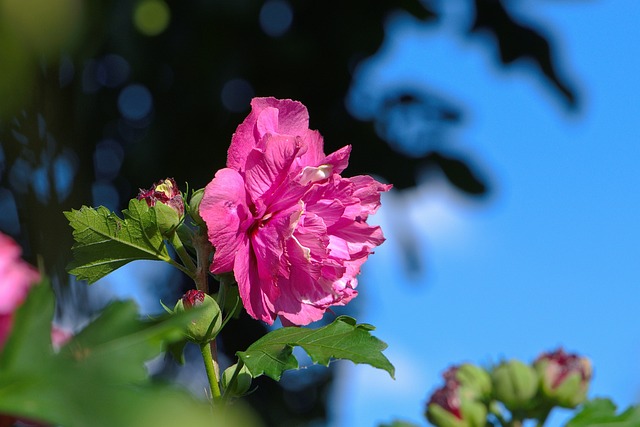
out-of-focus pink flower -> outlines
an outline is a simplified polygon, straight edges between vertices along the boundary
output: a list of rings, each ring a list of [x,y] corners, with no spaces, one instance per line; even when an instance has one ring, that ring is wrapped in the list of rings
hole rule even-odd
[[[339,174],[347,167],[351,146],[346,146],[328,156],[323,153],[323,138],[317,131],[308,129],[309,119],[306,107],[299,102],[272,98],[256,98],[252,100],[252,111],[235,132],[228,152],[227,167],[218,171],[206,188],[200,206],[200,214],[207,224],[209,240],[216,249],[211,268],[212,273],[234,272],[244,306],[251,316],[271,325],[278,315],[285,324],[303,325],[320,319],[329,306],[343,305],[356,296],[357,276],[362,265],[374,248],[385,240],[380,228],[369,226],[365,220],[380,206],[380,193],[392,188],[367,176],[344,178]]]
[[[21,248],[9,237],[0,232],[0,349],[2,349],[11,329],[14,311],[19,307],[26,297],[31,286],[40,280],[40,275],[33,267],[25,262],[20,258],[21,254]]]

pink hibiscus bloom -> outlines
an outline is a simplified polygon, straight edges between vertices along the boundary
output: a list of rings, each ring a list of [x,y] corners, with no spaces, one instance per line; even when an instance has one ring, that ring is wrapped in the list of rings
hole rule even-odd
[[[219,171],[205,189],[199,213],[207,224],[209,240],[216,249],[210,271],[216,274],[233,271],[244,306],[251,316],[271,325],[278,315],[284,324],[304,325],[320,319],[330,306],[344,305],[357,295],[356,285],[361,266],[375,247],[385,241],[380,228],[369,226],[365,220],[380,206],[380,193],[392,188],[367,176],[344,178],[340,174],[347,166],[351,147],[347,146],[327,156],[323,151],[323,139],[319,133],[308,128],[309,119],[306,107],[299,102],[272,98],[255,98],[252,102],[252,111],[235,132],[228,152],[227,167]]]
[[[33,267],[25,262],[20,258],[21,254],[21,248],[9,237],[0,232],[0,349],[2,349],[11,329],[14,311],[20,306],[26,297],[31,286],[40,280],[40,275]]]

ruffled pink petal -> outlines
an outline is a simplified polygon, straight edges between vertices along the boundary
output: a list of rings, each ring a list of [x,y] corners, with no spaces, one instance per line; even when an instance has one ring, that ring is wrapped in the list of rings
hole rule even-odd
[[[324,158],[321,162],[321,164],[329,164],[333,166],[334,173],[338,174],[342,172],[348,166],[348,162],[352,147],[349,145],[343,147],[335,152],[330,154]]]
[[[267,134],[277,135],[280,133],[278,124],[279,122],[279,109],[272,107],[266,107],[257,114],[256,130],[259,141]]]
[[[344,216],[345,208],[342,202],[334,198],[321,198],[314,194],[318,192],[324,193],[324,187],[315,186],[305,195],[304,199],[307,203],[306,206],[306,210],[322,218],[326,226],[329,227],[336,223]]]
[[[234,267],[234,275],[237,282],[240,296],[242,300],[243,304],[249,315],[256,319],[261,320],[270,325],[274,322],[276,315],[272,301],[277,299],[279,291],[273,283],[269,282],[263,282],[260,277],[258,271],[258,266],[256,257],[247,238],[237,252]]]
[[[244,181],[239,173],[232,169],[225,168],[218,171],[212,181],[206,186],[199,210],[201,216],[207,225],[209,239],[215,249],[214,258],[210,269],[214,273],[222,273],[232,271],[237,252],[242,241],[247,239],[241,226],[248,217],[249,211],[246,205],[246,192],[244,188]]]
[[[354,186],[353,196],[359,198],[362,212],[368,214],[366,215],[374,214],[380,206],[380,193],[388,191],[393,187],[391,184],[382,184],[371,177],[364,175],[347,178]]]
[[[297,160],[299,170],[306,166],[320,166],[325,156],[323,149],[323,139],[321,135],[318,131],[310,130],[306,130],[303,134],[302,132],[301,137],[307,149]]]
[[[301,147],[300,142],[297,138],[289,136],[268,136],[264,151],[254,149],[249,153],[246,164],[246,188],[252,201],[257,202],[262,199],[262,204],[269,203],[272,195],[284,181],[288,176],[290,168],[295,158]]]
[[[271,97],[264,98],[254,98],[251,103],[252,111],[256,111],[260,112],[267,108],[272,107],[278,109],[278,122],[277,133],[289,135],[301,135],[309,130],[309,117],[307,109],[302,103],[288,99],[281,100]]]
[[[264,281],[275,283],[281,267],[281,259],[284,253],[284,243],[291,235],[293,231],[291,225],[291,216],[295,214],[298,209],[295,207],[286,212],[278,215],[267,220],[263,223],[259,223],[251,234],[252,249],[255,255],[260,279]]]
[[[381,229],[377,226],[370,226],[363,222],[355,222],[348,219],[344,219],[332,227],[329,232],[336,238],[344,241],[349,249],[352,258],[361,256],[370,252],[377,246],[381,245],[385,240]]]
[[[325,305],[318,302],[329,297],[328,293],[318,284],[322,265],[312,261],[309,257],[309,249],[301,246],[296,239],[290,239],[287,243],[287,252],[290,263],[290,274],[288,279],[281,278],[279,285],[281,293],[276,305],[277,312],[281,319],[291,324],[304,325],[321,319],[326,309]]]

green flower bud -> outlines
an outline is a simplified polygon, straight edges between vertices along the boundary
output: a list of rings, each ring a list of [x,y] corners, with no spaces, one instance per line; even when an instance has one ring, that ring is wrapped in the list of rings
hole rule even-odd
[[[222,385],[225,390],[233,396],[242,396],[248,391],[251,385],[252,378],[251,374],[246,365],[243,365],[237,375],[235,382],[231,384],[231,388],[229,388],[233,375],[237,367],[237,363],[224,370],[222,377]]]
[[[516,360],[507,361],[502,363],[493,370],[492,375],[492,380],[494,393],[494,397],[501,402],[511,411],[519,411],[531,409],[537,405],[533,400],[537,393],[539,384],[538,376],[535,370],[530,366]]]
[[[148,190],[140,189],[137,199],[146,201],[148,206],[154,208],[156,215],[156,221],[160,232],[164,235],[171,233],[182,221],[184,217],[184,203],[182,197],[174,178],[167,178],[156,183]]]
[[[549,400],[551,404],[572,409],[583,403],[586,399],[592,374],[592,368],[589,359],[573,354],[569,354],[560,348],[554,352],[541,354],[533,364],[541,379],[542,394]]]
[[[189,201],[188,207],[190,216],[197,225],[201,226],[205,225],[205,224],[199,213],[199,207],[204,193],[204,189],[199,189],[193,193]]]
[[[456,368],[455,377],[464,391],[462,392],[471,397],[481,400],[487,399],[491,394],[492,387],[491,378],[487,371],[480,367],[469,363],[465,363]]]
[[[197,307],[204,307],[197,318],[193,319],[187,327],[186,334],[189,340],[199,344],[204,344],[212,341],[220,330],[222,325],[222,316],[221,311],[216,301],[212,297],[201,291],[195,290],[189,290],[176,304],[173,311],[177,313]]]

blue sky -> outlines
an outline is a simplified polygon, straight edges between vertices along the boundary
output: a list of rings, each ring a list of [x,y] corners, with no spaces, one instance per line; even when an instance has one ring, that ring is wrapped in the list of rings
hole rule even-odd
[[[637,316],[640,299],[640,197],[637,168],[640,163],[640,56],[631,52],[640,43],[640,3],[634,0],[577,2],[523,0],[510,3],[549,28],[560,50],[559,60],[579,87],[583,106],[577,114],[566,113],[547,86],[522,64],[506,69],[498,66],[480,41],[461,38],[456,30],[466,16],[458,0],[449,1],[444,23],[438,28],[425,27],[400,14],[389,21],[387,39],[379,55],[361,67],[349,101],[356,114],[367,115],[357,101],[405,81],[441,91],[468,108],[467,118],[451,135],[456,148],[470,154],[481,163],[495,186],[493,196],[481,204],[464,200],[436,178],[410,192],[386,194],[375,221],[382,225],[388,240],[368,261],[360,282],[360,321],[375,324],[377,336],[390,344],[386,353],[397,368],[396,381],[370,367],[339,363],[340,384],[333,403],[333,427],[371,426],[400,417],[426,426],[422,415],[427,397],[440,383],[440,373],[450,365],[467,361],[486,365],[511,357],[531,362],[539,353],[561,347],[590,357],[596,369],[590,396],[610,396],[623,408],[640,400],[640,333]],[[417,278],[402,270],[396,237],[403,227],[418,239],[424,270]],[[559,425],[566,415],[555,413],[549,425]]]

